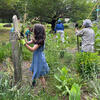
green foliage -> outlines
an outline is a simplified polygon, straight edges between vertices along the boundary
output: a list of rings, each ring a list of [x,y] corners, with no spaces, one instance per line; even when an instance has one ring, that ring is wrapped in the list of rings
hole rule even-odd
[[[20,85],[24,83],[20,83],[20,82],[15,85],[14,86],[14,82],[13,79],[9,78],[7,74],[3,72],[0,72],[0,100],[58,100],[58,96],[57,95],[54,97],[46,93],[44,93],[41,91],[42,92],[38,94],[40,95],[36,95],[35,97],[33,89],[28,85],[27,86],[25,85],[22,86]]]
[[[29,17],[32,18],[34,17],[32,16],[37,17],[39,17],[39,20],[43,22],[43,21],[51,24],[52,22],[52,20],[56,20],[62,15],[60,14],[65,14],[66,10],[66,1],[64,0],[54,0],[56,1],[52,0],[51,1],[49,0],[36,0],[38,1],[34,0],[29,0],[28,3],[29,6],[28,7],[29,11],[28,9]]]
[[[33,98],[32,94],[30,94],[29,90],[30,92],[30,87],[28,86],[24,86],[18,89],[18,84],[14,86],[11,84],[13,82],[12,79],[9,78],[8,75],[5,74],[4,73],[0,79],[0,100],[33,100]]]
[[[66,37],[68,37],[66,35],[68,34],[65,34],[65,39],[66,39],[64,43],[61,42],[60,34],[56,34],[58,35],[56,36],[52,34],[48,33],[48,32],[47,30],[47,34],[46,43],[45,41],[46,45],[45,52],[48,64],[50,65],[48,66],[54,66],[52,67],[56,66],[55,67],[59,64],[61,64],[59,62],[59,58],[60,52],[64,51],[65,49],[68,45]]]
[[[0,27],[1,29],[0,29],[0,46],[3,42],[8,42],[9,41],[9,30],[7,29],[6,28],[4,29],[3,27],[2,28],[0,23]],[[3,28],[3,29],[2,29]]]
[[[89,1],[88,2],[85,0],[79,1],[81,0],[69,0],[70,4],[71,5],[68,13],[71,19],[71,21],[76,22],[79,20],[82,20],[87,18],[92,9],[95,4],[93,2]],[[91,17],[91,16],[90,15],[90,17]]]
[[[89,80],[89,79],[95,77],[93,76],[97,76],[99,71],[99,58],[97,54],[97,53],[83,52],[79,53],[77,53],[76,56],[76,60],[75,65],[78,72],[82,78]]]
[[[2,26],[9,23],[0,23],[0,33],[3,31],[8,31],[12,28],[10,27],[4,27]]]
[[[4,45],[0,44],[0,62],[1,62],[7,57],[11,57],[11,45],[12,44],[8,43]],[[22,51],[22,55],[24,60],[28,60],[32,59],[32,52],[30,52],[27,48],[23,46]]]
[[[8,44],[2,45],[0,45],[0,62],[1,62],[7,57],[11,57],[11,44],[9,42]]]
[[[97,100],[99,100],[100,98],[100,79],[96,79],[95,77],[95,79],[89,82],[89,86],[92,90],[93,94],[93,96],[95,96]]]
[[[27,48],[23,46],[22,51],[23,60],[28,60],[32,59],[32,52],[30,52]]]
[[[72,86],[72,87],[69,94],[69,100],[80,100],[80,92],[81,94],[80,90],[80,86],[78,84],[74,83]]]
[[[78,83],[79,84],[81,80],[77,77],[79,76],[74,75],[76,74],[73,75],[69,73],[71,71],[65,67],[63,67],[60,71],[59,67],[58,69],[60,73],[57,75],[56,74],[54,75],[55,79],[59,82],[57,86],[56,84],[56,86],[60,92],[62,94],[60,95],[65,95],[69,93],[70,93],[70,89],[74,83]]]
[[[51,24],[46,24],[47,29],[48,28],[51,28]]]
[[[29,0],[28,5],[29,3],[28,10],[29,8],[28,14],[29,12],[29,17],[32,17],[33,19],[33,15],[35,17],[39,17],[40,19],[40,21],[44,21],[48,23],[51,23],[52,20],[56,20],[56,22],[59,17],[64,17],[69,16],[67,17],[71,18],[72,21],[77,22],[75,21],[86,19],[89,13],[92,9],[92,8],[94,5],[94,3],[90,1],[86,2],[88,1],[84,0],[80,2],[80,0],[68,0],[70,1],[64,0],[50,0],[52,1],[46,0],[47,1],[43,0],[42,1],[40,0],[36,0],[38,1],[33,0]],[[81,13],[82,12],[84,13]],[[61,16],[62,15],[64,16]]]
[[[3,22],[7,21],[5,22],[11,22],[12,21],[12,17],[15,13],[16,14],[14,7],[14,6],[16,2],[17,1],[19,0],[0,0],[0,18],[4,19],[1,21]],[[4,6],[5,6],[5,7],[4,8]],[[8,14],[8,12],[9,12],[9,13]]]
[[[65,25],[64,23],[64,28],[69,28],[69,24],[67,22]]]
[[[65,37],[66,37],[65,41],[68,42],[68,46],[71,46],[69,47],[74,46],[75,48],[76,43],[76,39],[77,41],[75,33],[73,28],[70,28],[68,29],[63,30],[65,31]]]
[[[70,80],[71,82],[72,78],[71,79],[68,75],[67,77],[68,73],[68,69],[65,68],[67,67],[63,67],[60,71],[59,67],[58,70],[59,70],[61,75],[57,76],[59,75],[54,75],[55,79],[59,82],[59,85],[56,85],[56,86],[61,93],[61,95],[67,95],[65,94],[69,93],[68,81],[70,84]]]
[[[78,23],[78,27],[81,28],[83,23],[83,20],[78,20],[77,23]]]
[[[100,51],[100,29],[99,31],[97,27],[94,27],[95,35],[95,49],[96,51]]]

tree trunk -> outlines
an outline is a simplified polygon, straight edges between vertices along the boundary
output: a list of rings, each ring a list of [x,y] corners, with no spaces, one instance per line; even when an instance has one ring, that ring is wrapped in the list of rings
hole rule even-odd
[[[56,23],[56,20],[54,18],[51,23],[51,27],[52,31],[54,31]]]

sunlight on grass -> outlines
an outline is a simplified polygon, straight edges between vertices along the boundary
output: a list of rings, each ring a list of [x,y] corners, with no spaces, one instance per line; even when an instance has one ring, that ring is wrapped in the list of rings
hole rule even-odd
[[[9,41],[9,34],[11,27],[4,27],[2,26],[8,23],[0,23],[0,43]]]
[[[9,30],[0,30],[0,44],[1,42],[5,42],[9,41]]]
[[[12,29],[10,28],[12,27],[4,27],[2,26],[9,23],[0,23],[0,30],[5,29],[8,30]],[[0,32],[1,32],[2,31],[0,31]]]

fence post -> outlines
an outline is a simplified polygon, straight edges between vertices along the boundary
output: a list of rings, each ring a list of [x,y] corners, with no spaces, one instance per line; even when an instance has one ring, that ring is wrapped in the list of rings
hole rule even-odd
[[[22,80],[22,71],[21,67],[22,57],[22,49],[20,44],[18,40],[18,39],[20,35],[19,31],[20,32],[19,24],[18,26],[18,20],[16,15],[14,15],[12,19],[13,19],[13,28],[14,28],[13,32],[10,32],[10,40],[12,47],[12,59],[14,67],[14,77],[15,83],[16,83]]]

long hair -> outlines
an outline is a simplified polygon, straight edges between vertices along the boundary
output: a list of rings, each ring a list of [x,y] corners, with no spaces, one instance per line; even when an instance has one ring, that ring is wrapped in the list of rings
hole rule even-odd
[[[46,39],[45,29],[43,25],[39,24],[35,24],[33,29],[35,41],[36,44],[40,45],[44,45],[45,37]]]

